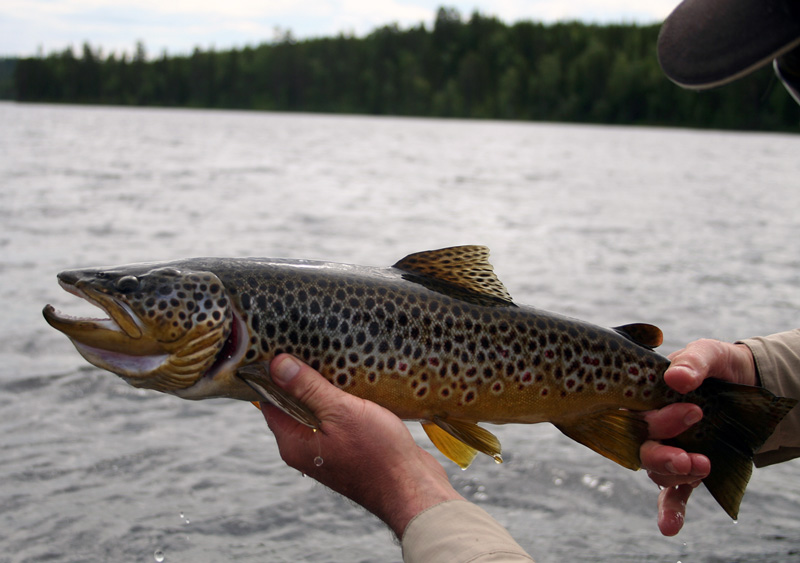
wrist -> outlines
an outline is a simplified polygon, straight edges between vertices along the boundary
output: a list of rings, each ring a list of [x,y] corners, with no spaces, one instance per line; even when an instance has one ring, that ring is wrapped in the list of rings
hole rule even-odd
[[[426,453],[421,452],[430,459],[420,459],[403,464],[392,469],[385,479],[386,487],[382,487],[381,497],[372,511],[391,528],[397,538],[401,539],[406,526],[416,515],[437,504],[451,500],[463,500],[463,498],[451,485],[442,466]]]
[[[738,364],[740,366],[739,377],[739,382],[743,384],[755,386],[762,386],[758,373],[752,351],[746,344],[737,342],[733,345],[736,352],[740,357]]]

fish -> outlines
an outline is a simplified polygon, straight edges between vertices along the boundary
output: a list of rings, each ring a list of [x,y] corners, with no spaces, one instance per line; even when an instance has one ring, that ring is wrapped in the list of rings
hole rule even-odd
[[[668,443],[710,457],[712,470],[703,483],[729,516],[736,519],[753,466],[753,455],[798,401],[776,396],[764,389],[708,379],[696,391],[682,395],[667,386],[662,377],[671,361],[654,350],[664,339],[659,327],[638,322],[609,328],[515,303],[489,262],[489,249],[483,246],[467,245],[414,253],[387,268],[304,260],[260,258],[200,258],[63,271],[57,277],[62,288],[104,310],[108,318],[83,318],[66,315],[48,304],[42,312],[49,325],[65,334],[89,363],[114,373],[134,387],[151,389],[192,400],[222,397],[246,401],[268,401],[311,428],[320,429],[323,424],[308,407],[281,390],[269,377],[269,360],[284,352],[302,359],[340,389],[385,407],[404,420],[419,421],[436,448],[464,469],[481,452],[502,463],[500,440],[478,423],[502,424],[550,422],[567,436],[628,469],[640,469],[639,449],[649,433],[643,413],[677,402],[692,402],[703,408],[703,420]]]

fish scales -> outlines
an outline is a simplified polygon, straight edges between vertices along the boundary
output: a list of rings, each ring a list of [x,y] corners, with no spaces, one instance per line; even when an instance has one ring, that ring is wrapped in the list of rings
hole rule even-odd
[[[634,410],[647,410],[674,400],[675,394],[660,378],[669,361],[615,332],[528,307],[479,305],[459,300],[404,279],[400,271],[289,263],[274,264],[249,261],[215,269],[250,328],[250,343],[244,359],[261,362],[285,351],[305,360],[339,388],[387,407],[403,418],[426,419],[438,414],[496,423],[552,421],[577,409],[601,409],[620,404]]]
[[[752,456],[797,401],[772,395],[767,390],[708,379],[697,391],[679,396],[662,381],[669,360],[652,350],[662,342],[661,330],[648,324],[632,324],[610,329],[515,303],[491,268],[486,247],[464,246],[412,254],[387,269],[301,260],[202,258],[61,272],[58,279],[63,288],[103,308],[110,319],[73,318],[47,305],[43,312],[48,323],[66,334],[87,361],[115,373],[133,386],[160,390],[189,400],[216,397],[271,402],[307,426],[324,431],[324,421],[273,383],[268,372],[269,360],[283,352],[302,358],[340,389],[378,403],[405,419],[419,420],[437,449],[464,468],[481,452],[502,461],[498,438],[476,423],[553,423],[564,434],[625,467],[639,469],[639,448],[648,435],[643,412],[679,401],[693,402],[703,407],[704,419],[669,443],[710,457],[713,471],[703,482],[728,514],[735,519],[752,469]]]

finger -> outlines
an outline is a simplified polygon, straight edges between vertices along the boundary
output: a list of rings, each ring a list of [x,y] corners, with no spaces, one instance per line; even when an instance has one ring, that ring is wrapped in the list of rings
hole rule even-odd
[[[652,411],[645,413],[645,419],[648,424],[649,430],[648,438],[656,440],[661,440],[675,437],[682,433],[701,420],[703,415],[702,410],[698,405],[687,403],[674,403],[661,409]]]
[[[353,408],[353,402],[359,402],[355,397],[334,386],[315,370],[303,362],[288,354],[281,354],[273,359],[270,364],[270,374],[274,382],[291,396],[295,398],[312,412],[320,422],[336,417],[342,410],[346,410],[345,406]]]
[[[685,519],[686,506],[693,489],[691,485],[682,485],[677,487],[670,487],[661,491],[658,498],[658,527],[662,534],[666,536],[675,536],[681,529]]]
[[[692,462],[689,454],[680,448],[664,445],[656,441],[648,440],[640,447],[640,456],[642,463],[642,467],[646,469],[652,474],[672,476],[677,475],[686,476],[690,474],[692,467]],[[660,486],[666,483],[659,482]]]

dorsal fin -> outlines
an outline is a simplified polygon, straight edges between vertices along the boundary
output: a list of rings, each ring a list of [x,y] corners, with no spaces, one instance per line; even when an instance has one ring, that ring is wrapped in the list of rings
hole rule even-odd
[[[663,335],[661,330],[657,327],[653,325],[642,323],[634,323],[616,327],[613,330],[637,344],[652,349],[661,345],[663,341]]]
[[[416,276],[420,276],[424,279],[412,279],[436,291],[447,293],[442,285],[456,288],[456,297],[469,299],[463,292],[479,297],[488,297],[498,305],[513,305],[512,299],[508,291],[494,273],[492,265],[488,262],[489,250],[486,246],[469,245],[471,246],[459,246],[411,254],[396,263],[394,267]],[[435,283],[425,283],[425,280],[430,280]]]

